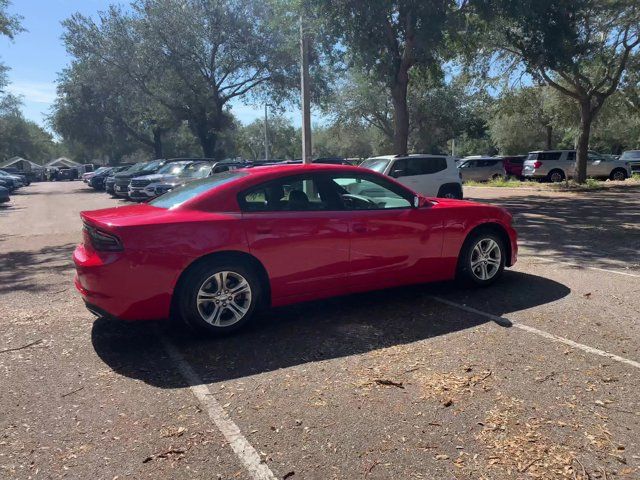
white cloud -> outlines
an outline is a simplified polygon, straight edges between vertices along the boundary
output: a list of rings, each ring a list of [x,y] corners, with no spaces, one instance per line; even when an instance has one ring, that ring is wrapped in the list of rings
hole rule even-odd
[[[40,82],[24,82],[18,81],[9,84],[6,89],[13,94],[23,96],[25,101],[43,104],[52,104],[56,97],[56,87],[54,83]]]

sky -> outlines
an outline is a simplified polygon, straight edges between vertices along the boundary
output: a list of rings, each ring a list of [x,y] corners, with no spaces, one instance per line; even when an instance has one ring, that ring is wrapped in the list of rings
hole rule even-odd
[[[48,129],[46,118],[55,99],[57,74],[72,60],[67,54],[60,37],[63,31],[61,22],[76,12],[95,17],[99,11],[106,10],[110,4],[121,3],[116,0],[12,0],[9,9],[9,13],[23,16],[22,25],[26,30],[15,37],[13,41],[0,37],[0,61],[11,69],[8,74],[10,84],[7,89],[12,93],[22,96],[24,116],[29,119]],[[264,115],[263,106],[253,105],[245,105],[239,101],[232,104],[232,112],[243,123],[248,123]],[[297,125],[301,125],[296,112],[284,114]]]

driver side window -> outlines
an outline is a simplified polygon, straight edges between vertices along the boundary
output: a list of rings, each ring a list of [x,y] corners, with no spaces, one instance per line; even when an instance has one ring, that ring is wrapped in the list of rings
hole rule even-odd
[[[336,176],[331,179],[333,186],[337,189],[346,210],[369,210],[411,208],[411,201],[395,185],[366,176],[350,175],[346,176]]]

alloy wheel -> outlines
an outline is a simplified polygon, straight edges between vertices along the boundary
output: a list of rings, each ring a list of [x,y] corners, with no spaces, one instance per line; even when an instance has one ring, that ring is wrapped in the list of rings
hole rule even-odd
[[[483,281],[490,280],[497,274],[500,269],[501,263],[501,252],[500,247],[497,242],[490,238],[485,238],[479,240],[475,245],[472,250],[470,262],[471,271],[475,277]]]
[[[252,298],[252,291],[249,282],[240,273],[229,271],[220,271],[206,279],[201,286],[196,297],[197,310],[204,321],[216,327],[228,327],[242,320],[249,310]]]
[[[625,180],[626,176],[625,173],[619,170],[618,170],[613,173],[613,180],[615,180],[620,181]]]

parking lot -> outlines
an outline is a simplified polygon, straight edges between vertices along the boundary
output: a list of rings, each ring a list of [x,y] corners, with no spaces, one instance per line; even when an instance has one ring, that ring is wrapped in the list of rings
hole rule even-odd
[[[464,196],[508,207],[514,214],[521,241],[519,261],[494,287],[466,291],[452,284],[424,285],[338,298],[277,309],[262,315],[253,326],[231,337],[214,339],[195,336],[176,325],[148,323],[126,324],[97,319],[86,310],[74,289],[71,253],[81,236],[78,212],[126,203],[91,190],[80,182],[34,184],[12,197],[12,203],[0,208],[0,430],[0,478],[194,478],[245,479],[534,478],[640,478],[640,185],[577,194],[470,186]]]

